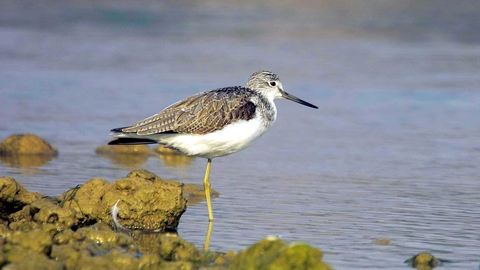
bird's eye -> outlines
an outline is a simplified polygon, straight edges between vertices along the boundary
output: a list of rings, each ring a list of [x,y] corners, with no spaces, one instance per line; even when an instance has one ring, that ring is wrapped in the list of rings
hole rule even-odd
[[[272,81],[268,83],[270,84],[269,85],[273,87],[276,86],[276,82]]]

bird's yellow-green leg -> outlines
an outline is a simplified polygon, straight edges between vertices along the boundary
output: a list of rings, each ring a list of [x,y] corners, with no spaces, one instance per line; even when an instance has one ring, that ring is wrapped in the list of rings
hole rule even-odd
[[[209,218],[210,221],[213,221],[213,214],[211,202],[210,189],[210,185],[209,178],[211,163],[212,160],[209,158],[207,162],[207,165],[204,180],[204,186],[206,199],[207,203]]]

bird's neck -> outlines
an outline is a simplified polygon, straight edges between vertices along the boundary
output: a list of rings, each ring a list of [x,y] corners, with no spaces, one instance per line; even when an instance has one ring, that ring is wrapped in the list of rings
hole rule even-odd
[[[273,97],[269,98],[268,96],[261,95],[262,106],[261,112],[263,115],[263,119],[266,120],[265,125],[267,126],[271,126],[276,119],[277,114],[277,110],[274,101],[273,103],[274,98]]]

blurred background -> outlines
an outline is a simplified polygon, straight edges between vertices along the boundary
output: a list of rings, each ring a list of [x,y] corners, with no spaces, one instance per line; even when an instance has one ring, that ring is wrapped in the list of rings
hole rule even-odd
[[[1,159],[0,176],[12,176],[29,190],[55,196],[94,177],[101,177],[111,181],[123,177],[133,168],[146,168],[161,177],[201,185],[206,161],[202,159],[169,158],[153,156],[122,162],[97,155],[94,150],[110,141],[109,129],[131,124],[156,113],[176,101],[198,92],[233,85],[245,85],[249,76],[257,70],[266,69],[278,73],[286,91],[318,106],[318,111],[287,101],[277,100],[278,118],[272,129],[249,148],[234,155],[213,160],[211,186],[221,194],[213,200],[215,220],[210,248],[217,251],[241,250],[267,235],[278,235],[287,241],[305,241],[324,250],[326,262],[339,269],[405,269],[404,260],[419,252],[429,252],[449,261],[443,269],[478,269],[480,197],[480,1],[449,1],[445,0],[275,1],[52,1],[0,1],[0,140],[17,133],[35,133],[59,149],[59,157],[38,163],[17,163]],[[201,247],[208,225],[206,205],[202,202],[189,208],[182,218],[179,230],[181,236]]]

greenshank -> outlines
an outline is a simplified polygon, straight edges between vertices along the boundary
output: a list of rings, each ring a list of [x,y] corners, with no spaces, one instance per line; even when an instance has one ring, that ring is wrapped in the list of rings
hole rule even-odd
[[[213,221],[213,215],[211,203],[209,178],[211,163],[213,158],[232,154],[246,148],[268,130],[276,120],[277,110],[273,99],[282,98],[287,99],[312,108],[319,109],[316,106],[285,92],[278,76],[270,71],[259,71],[252,74],[245,87],[237,86],[222,88],[196,94],[174,104],[154,115],[130,126],[112,129],[115,139],[108,143],[112,145],[133,144],[152,144],[157,143],[178,151],[188,156],[196,156],[206,158],[207,164],[204,179],[204,186],[209,216],[209,220]]]

